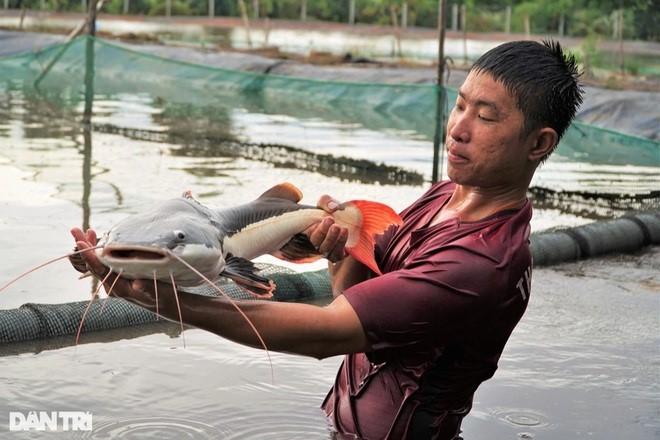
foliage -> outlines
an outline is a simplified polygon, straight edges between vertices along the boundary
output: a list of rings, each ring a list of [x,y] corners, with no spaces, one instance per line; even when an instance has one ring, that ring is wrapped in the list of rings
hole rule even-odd
[[[660,10],[657,0],[447,0],[447,23],[450,24],[452,5],[467,5],[467,27],[469,31],[504,31],[507,5],[512,8],[511,27],[513,32],[524,32],[524,16],[529,16],[531,32],[543,34],[556,34],[562,22],[566,35],[582,37],[595,33],[605,38],[611,38],[615,19],[614,11],[624,8],[624,37],[660,41]],[[408,25],[435,28],[437,24],[438,0],[355,0],[355,22],[387,25],[391,24],[391,7],[400,15],[404,2],[408,7]],[[343,22],[348,22],[350,0],[307,0],[307,19]],[[259,0],[260,16],[285,19],[299,19],[303,0]],[[11,8],[25,7],[61,11],[81,11],[81,0],[8,0]],[[172,0],[172,15],[197,15],[204,16],[208,14],[208,0]],[[163,15],[165,11],[165,0],[130,0],[129,14]],[[219,16],[239,16],[238,0],[213,0],[215,13]],[[123,14],[124,0],[107,0],[103,10],[113,13]],[[249,14],[253,16],[253,0],[244,0]]]

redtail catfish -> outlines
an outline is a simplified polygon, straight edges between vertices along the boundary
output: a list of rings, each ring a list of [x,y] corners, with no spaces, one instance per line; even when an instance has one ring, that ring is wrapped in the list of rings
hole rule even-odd
[[[322,258],[303,231],[330,214],[317,207],[299,204],[302,197],[301,191],[290,183],[282,183],[271,188],[254,201],[235,207],[212,209],[195,200],[189,192],[178,198],[165,201],[142,213],[128,217],[112,228],[99,243],[103,247],[96,250],[100,260],[115,271],[130,279],[156,279],[168,282],[173,278],[179,286],[201,285],[204,281],[171,253],[181,258],[211,280],[224,276],[258,295],[271,296],[274,288],[273,282],[259,275],[251,259],[267,253],[291,262],[306,262]],[[332,215],[336,224],[348,228],[347,252],[376,273],[380,273],[374,258],[374,236],[383,233],[389,226],[401,224],[401,219],[390,207],[377,202],[354,200],[343,204]]]

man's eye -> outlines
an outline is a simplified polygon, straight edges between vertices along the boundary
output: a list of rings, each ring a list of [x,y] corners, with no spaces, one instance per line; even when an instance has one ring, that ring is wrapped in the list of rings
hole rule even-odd
[[[494,122],[495,120],[486,116],[479,114],[478,117],[482,120],[488,122]]]

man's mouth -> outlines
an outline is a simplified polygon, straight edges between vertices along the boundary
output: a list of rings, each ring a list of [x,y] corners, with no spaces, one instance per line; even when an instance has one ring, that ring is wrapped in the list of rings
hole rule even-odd
[[[449,162],[458,164],[459,163],[466,163],[469,161],[468,158],[458,153],[456,149],[451,147],[447,147],[448,159]]]

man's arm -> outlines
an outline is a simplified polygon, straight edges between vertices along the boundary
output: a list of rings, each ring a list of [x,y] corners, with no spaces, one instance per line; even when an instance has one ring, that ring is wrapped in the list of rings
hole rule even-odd
[[[246,320],[246,315],[262,336],[268,349],[322,358],[340,354],[367,351],[368,343],[358,316],[346,299],[341,296],[325,307],[294,303],[283,303],[260,301],[244,301],[237,303],[245,317],[225,298],[211,298],[180,292],[179,297],[183,322],[209,331],[237,342],[259,348],[261,344],[253,329]],[[119,278],[111,293],[152,311],[156,311],[155,294],[152,282],[144,280],[133,281]],[[160,314],[171,320],[178,321],[179,316],[172,286],[164,283],[158,283],[159,300],[158,309]],[[90,270],[99,278],[109,270],[98,260],[93,250],[82,253]],[[77,242],[77,247],[82,250],[91,248],[93,232],[84,233],[75,228],[72,232]],[[115,274],[106,279],[106,290],[114,283]]]

